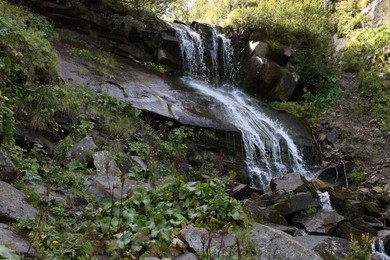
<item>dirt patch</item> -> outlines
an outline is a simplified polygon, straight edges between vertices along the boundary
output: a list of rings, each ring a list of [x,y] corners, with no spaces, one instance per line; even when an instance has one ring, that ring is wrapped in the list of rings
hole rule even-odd
[[[389,181],[390,173],[390,134],[381,132],[377,125],[373,122],[369,107],[364,99],[360,96],[359,83],[355,74],[349,73],[345,73],[340,76],[340,81],[343,91],[342,95],[338,101],[334,110],[330,113],[324,113],[314,126],[315,133],[322,150],[323,159],[322,157],[323,166],[330,166],[335,165],[341,162],[349,161],[353,163],[354,167],[354,171],[364,172],[367,178],[360,188],[366,188],[375,193],[390,193],[390,187]]]

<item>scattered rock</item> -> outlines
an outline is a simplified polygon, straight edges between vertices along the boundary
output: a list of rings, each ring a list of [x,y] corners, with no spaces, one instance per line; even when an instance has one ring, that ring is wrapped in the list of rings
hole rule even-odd
[[[350,243],[347,239],[340,238],[328,236],[317,236],[310,235],[306,236],[302,236],[293,238],[304,246],[317,252],[323,258],[328,260],[348,259],[353,256],[353,251],[351,250]]]
[[[39,213],[36,209],[31,206],[25,201],[23,192],[19,191],[9,184],[4,182],[0,181],[0,222],[7,223],[11,222],[15,222],[21,219],[30,218],[34,217]]]
[[[253,225],[249,234],[249,238],[255,246],[256,254],[256,259],[262,260],[275,259],[309,259],[313,260],[318,259],[322,259],[316,252],[303,246],[299,242],[295,241],[293,237],[285,233],[267,226],[262,225],[257,223]]]
[[[0,244],[2,244],[7,245],[10,249],[14,250],[17,255],[24,256],[23,258],[31,258],[35,259],[37,257],[37,253],[35,249],[33,248],[31,244],[26,238],[22,237],[7,229],[7,226],[0,226]]]
[[[378,194],[384,193],[383,192],[383,188],[379,187],[380,186],[376,186],[372,188],[372,191]]]
[[[294,225],[298,225],[304,227],[309,234],[326,234],[331,235],[333,230],[340,222],[344,220],[344,217],[338,214],[334,211],[326,211],[320,210],[311,215],[302,217],[303,216],[297,216],[293,218],[292,222]]]
[[[335,143],[337,140],[337,133],[336,129],[332,129],[326,136],[326,140],[330,143]]]
[[[67,152],[66,159],[67,162],[74,161],[72,160],[78,161],[81,163],[87,163],[89,155],[90,157],[94,151],[97,147],[94,142],[91,136],[86,136],[75,145]]]
[[[0,150],[0,181],[11,183],[18,177],[18,172],[14,164],[13,163],[4,152]]]

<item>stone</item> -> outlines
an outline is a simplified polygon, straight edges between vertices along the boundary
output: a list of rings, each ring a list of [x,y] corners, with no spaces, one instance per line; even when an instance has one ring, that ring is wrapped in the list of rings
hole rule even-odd
[[[381,214],[376,204],[372,202],[363,202],[362,204],[365,210],[365,213],[370,216],[377,217],[381,217]]]
[[[0,222],[7,223],[11,222],[15,222],[22,219],[29,218],[35,218],[39,212],[25,201],[23,192],[19,191],[9,184],[4,182],[0,181]]]
[[[91,156],[97,147],[93,140],[91,136],[87,136],[82,139],[67,152],[66,159],[67,162],[73,161],[78,161],[81,163],[87,163],[89,155],[90,156]]]
[[[283,176],[284,177],[276,178],[272,179],[270,185],[271,190],[275,193],[284,194],[288,194],[286,193],[301,191],[305,184],[303,180],[303,177],[298,173],[291,173]]]
[[[378,194],[384,193],[383,192],[383,188],[379,187],[380,186],[376,186],[372,188],[372,191]]]
[[[372,227],[365,222],[360,218],[356,219],[354,219],[350,221],[346,221],[344,222],[340,225],[335,228],[335,235],[339,237],[347,239],[351,239],[351,235],[355,240],[360,240],[361,238],[361,234],[365,234],[369,233],[373,236],[377,236],[377,231]]]
[[[280,214],[286,218],[293,214],[295,214],[301,211],[309,209],[311,207],[317,208],[320,206],[318,202],[308,193],[302,193],[304,192],[293,195],[291,198],[280,202],[269,207],[270,209],[277,210]]]
[[[236,199],[241,200],[247,198],[249,198],[253,192],[253,190],[247,185],[243,184],[239,184],[235,186],[234,186],[232,190],[232,196]]]
[[[337,133],[336,129],[332,129],[326,136],[326,140],[330,143],[335,143],[337,140]]]
[[[265,225],[275,229],[286,233],[292,236],[296,236],[299,232],[298,233],[298,228],[291,226],[286,226],[270,223],[265,224]]]
[[[334,211],[327,211],[319,210],[313,214],[306,216],[298,216],[294,217],[292,221],[293,225],[301,226],[305,228],[307,233],[312,234],[324,234],[331,235],[334,229],[340,222],[344,220],[344,217],[340,215]]]
[[[258,57],[263,57],[263,58],[267,56],[270,50],[270,45],[269,47],[268,43],[260,41],[249,41],[249,49],[250,53],[249,55],[250,57],[254,55],[255,55]]]
[[[351,249],[349,240],[330,236],[320,236],[309,235],[296,237],[294,239],[301,244],[306,247],[315,251],[322,257],[328,260],[351,259],[354,253]]]
[[[7,229],[7,226],[0,226],[0,245],[2,244],[7,246],[11,249],[14,250],[17,255],[22,256],[23,256],[23,260],[25,258],[32,259],[30,258],[35,259],[37,258],[37,254],[36,250],[32,247],[31,243],[25,238]]]
[[[193,253],[187,252],[189,253],[186,253],[177,257],[174,258],[174,260],[198,260],[199,258]]]
[[[17,169],[13,163],[4,152],[0,150],[0,181],[5,181],[3,182],[11,183],[18,177],[18,173]]]
[[[288,67],[291,69],[284,69],[283,70],[283,74],[279,84],[276,85],[269,94],[272,98],[281,101],[288,101],[289,99],[296,87],[299,79],[299,75],[295,72],[295,69],[292,69],[292,65]]]
[[[252,242],[254,246],[256,253],[255,259],[261,260],[276,259],[309,259],[313,260],[318,259],[322,259],[316,252],[303,246],[299,242],[295,241],[293,237],[281,231],[272,228],[267,226],[256,223],[252,227],[249,234],[249,238]]]
[[[263,223],[264,222],[272,223],[277,224],[284,226],[288,226],[288,223],[286,219],[276,210],[260,206],[256,201],[250,200],[246,200],[244,204],[245,208],[250,211],[253,215],[255,221]]]
[[[209,233],[206,229],[202,228],[197,228],[189,226],[181,230],[181,234],[184,240],[188,245],[188,247],[198,254],[198,255],[202,255],[209,252],[212,258],[219,258],[225,254],[230,252],[236,245],[236,237],[232,234],[213,234]]]
[[[316,172],[316,174],[317,178],[325,182],[329,187],[333,187],[338,188],[346,187],[346,176],[349,172],[353,170],[353,164],[350,162],[344,162],[331,167],[330,167],[322,169]]]
[[[114,160],[112,155],[111,152],[107,151],[100,151],[93,154],[93,162],[95,166],[96,170],[96,174],[102,176],[119,176],[121,175],[121,171],[117,165],[115,160]]]

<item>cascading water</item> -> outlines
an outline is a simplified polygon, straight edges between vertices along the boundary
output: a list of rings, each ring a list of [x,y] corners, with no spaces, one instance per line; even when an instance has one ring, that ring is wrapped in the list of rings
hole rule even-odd
[[[371,247],[372,259],[377,260],[390,260],[390,256],[387,255],[385,251],[384,243],[383,239],[372,240]]]
[[[262,110],[258,102],[241,91],[236,89],[230,84],[223,84],[219,87],[211,85],[205,78],[205,74],[200,76],[204,80],[199,80],[200,73],[206,71],[204,67],[204,55],[200,53],[205,45],[201,41],[201,35],[190,28],[180,24],[171,26],[176,30],[176,34],[179,40],[183,61],[184,69],[188,68],[188,64],[192,64],[193,68],[189,68],[191,77],[185,77],[182,79],[185,84],[213,100],[215,105],[215,113],[224,120],[232,125],[241,132],[245,151],[245,160],[249,173],[252,178],[253,185],[258,186],[262,186],[267,185],[273,177],[282,176],[290,172],[297,172],[309,179],[311,175],[306,169],[297,147],[285,129],[276,121],[268,117]],[[224,35],[219,33],[216,27],[211,27],[213,41],[211,53],[213,70],[212,76],[218,72],[218,60],[222,60],[223,64],[223,77],[225,81],[231,83],[234,76],[235,69],[233,59],[233,51],[230,40]],[[218,53],[222,53],[222,58],[218,59]],[[218,51],[220,42],[222,50]],[[194,65],[195,61],[200,62],[200,64]],[[197,58],[193,55],[201,55]],[[194,70],[195,67],[202,70]]]
[[[332,211],[333,209],[330,202],[330,197],[328,192],[323,192],[317,191],[318,201],[321,207],[324,211]]]

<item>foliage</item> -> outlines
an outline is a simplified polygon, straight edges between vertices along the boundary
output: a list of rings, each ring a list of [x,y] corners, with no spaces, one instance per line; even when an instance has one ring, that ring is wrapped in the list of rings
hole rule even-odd
[[[1,244],[0,245],[0,259],[14,260],[18,260],[19,258],[15,252],[11,249],[5,245]]]
[[[171,183],[160,188],[155,192],[143,189],[140,189],[134,192],[131,197],[122,201],[114,202],[110,199],[107,199],[103,202],[102,207],[96,217],[97,230],[104,238],[108,239],[106,245],[106,250],[110,253],[112,257],[119,257],[120,254],[137,256],[147,248],[154,248],[155,251],[160,252],[166,250],[175,232],[180,230],[183,225],[191,223],[200,226],[205,226],[209,228],[211,232],[217,232],[226,224],[233,224],[238,223],[241,219],[242,210],[239,203],[226,194],[224,184],[215,178],[205,183],[200,183],[193,186],[186,185],[182,182]]]
[[[360,239],[357,239],[357,240],[353,237],[351,237],[350,243],[352,251],[353,251],[353,257],[349,259],[358,260],[364,260],[371,259],[371,242],[368,234],[362,234]]]
[[[316,211],[317,213],[317,208],[311,206],[305,210],[301,212],[300,211],[300,216],[308,216],[314,214]]]
[[[163,65],[154,63],[155,62],[153,62],[148,61],[143,63],[144,66],[153,70],[155,70],[161,73],[165,73],[166,72],[166,68]]]
[[[9,99],[5,96],[3,96],[1,90],[0,91],[0,144],[9,142],[13,137],[15,125],[14,120],[14,114],[11,106],[9,103]]]
[[[366,176],[363,172],[353,171],[347,174],[349,188],[353,190],[355,190],[359,185],[365,181],[366,177]]]

